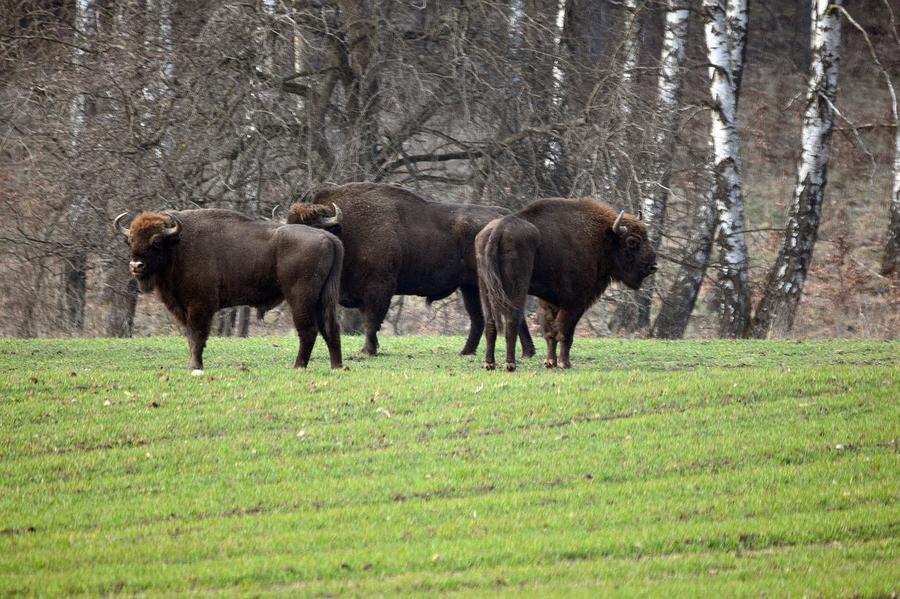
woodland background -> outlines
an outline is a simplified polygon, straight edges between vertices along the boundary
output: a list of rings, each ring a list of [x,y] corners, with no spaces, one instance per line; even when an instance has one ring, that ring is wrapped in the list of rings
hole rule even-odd
[[[440,201],[520,207],[541,196],[593,196],[634,212],[650,194],[665,195],[667,208],[660,231],[661,267],[644,296],[615,287],[586,315],[579,332],[586,335],[715,337],[746,335],[723,327],[723,309],[731,292],[718,248],[697,264],[694,245],[705,230],[722,233],[702,222],[715,188],[710,166],[710,63],[704,29],[710,2],[582,0],[256,0],[230,1],[174,0],[0,0],[0,336],[141,335],[176,331],[176,326],[155,298],[139,296],[127,272],[128,250],[110,224],[119,212],[169,208],[228,207],[262,218],[283,220],[286,207],[324,185],[359,180],[395,182]],[[900,280],[891,210],[896,169],[896,107],[888,86],[900,87],[900,37],[894,0],[857,0],[843,5],[839,71],[822,218],[806,285],[792,326],[771,329],[768,336],[896,338],[900,332]],[[757,306],[784,239],[802,146],[801,124],[812,61],[810,1],[751,0],[736,122],[741,170],[749,302]],[[389,333],[462,333],[468,325],[458,297],[427,307],[419,298],[396,298],[384,328]],[[658,97],[667,13],[687,9],[688,21],[676,111],[661,108]],[[683,268],[696,272],[703,285],[679,327],[662,332],[655,321],[666,301],[683,301],[672,285]],[[257,324],[243,308],[220,313],[219,334],[290,331],[290,320],[278,308]],[[343,314],[344,331],[354,330],[353,313]]]

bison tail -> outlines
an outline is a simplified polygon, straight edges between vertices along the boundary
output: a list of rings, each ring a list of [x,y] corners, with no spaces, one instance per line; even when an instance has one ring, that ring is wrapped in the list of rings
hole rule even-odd
[[[513,304],[506,291],[503,283],[500,258],[502,239],[502,227],[496,226],[489,230],[487,238],[477,252],[477,265],[480,291],[485,309],[485,317],[489,317],[499,324],[502,316],[513,308]]]
[[[336,237],[331,237],[333,250],[332,263],[330,269],[323,286],[320,296],[320,303],[324,314],[330,313],[337,309],[340,297],[340,282],[342,274],[342,270],[344,254],[344,247],[340,240]]]

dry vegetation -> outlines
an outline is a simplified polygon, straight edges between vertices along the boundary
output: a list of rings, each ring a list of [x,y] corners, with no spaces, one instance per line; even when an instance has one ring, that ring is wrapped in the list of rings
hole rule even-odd
[[[555,30],[557,2],[228,2],[176,1],[99,3],[100,27],[93,39],[74,33],[74,2],[7,1],[0,24],[0,267],[5,283],[0,310],[0,335],[33,336],[152,334],[176,330],[153,298],[139,297],[133,318],[124,247],[107,224],[121,210],[199,205],[229,207],[263,217],[323,184],[363,179],[399,182],[439,200],[520,206],[539,196],[594,194],[617,205],[634,207],[644,158],[652,153],[653,111],[663,5],[652,1],[640,3],[641,45],[637,84],[628,98],[633,116],[625,123],[620,110],[625,89],[620,80],[625,17],[619,3],[568,2],[562,30]],[[893,138],[887,92],[858,31],[845,28],[837,105],[841,114],[833,140],[824,217],[806,291],[792,336],[895,337],[900,333],[900,284],[877,273],[888,223]],[[807,13],[789,2],[751,2],[749,44],[738,122],[742,144],[752,283],[757,294],[778,249],[799,155],[800,101],[809,60]],[[667,259],[653,291],[655,312],[692,230],[695,208],[710,185],[702,173],[708,134],[706,65],[699,16],[693,14],[663,253]],[[460,333],[467,326],[456,297],[428,309],[420,299],[407,298],[393,307],[384,333]],[[847,8],[866,29],[892,75],[900,70],[881,0],[867,0]],[[608,330],[610,315],[632,295],[614,290],[588,316],[579,330],[584,335],[645,335],[646,331]],[[717,294],[712,268],[686,334],[691,337],[716,336]],[[90,117],[84,132],[72,139],[72,103],[80,94],[90,99]],[[65,279],[74,271],[85,272],[82,323]],[[250,323],[251,334],[289,329],[288,320],[273,313],[265,324]],[[171,46],[156,28],[159,6],[171,7]],[[606,191],[611,163],[625,173]],[[79,43],[91,50],[83,65],[72,54]],[[555,88],[557,68],[565,85]]]

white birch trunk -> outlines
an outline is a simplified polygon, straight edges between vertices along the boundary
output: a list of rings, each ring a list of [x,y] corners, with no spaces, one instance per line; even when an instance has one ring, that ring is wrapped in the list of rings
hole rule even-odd
[[[748,255],[745,234],[741,165],[739,157],[739,142],[736,126],[736,97],[731,68],[731,44],[728,35],[725,5],[725,0],[704,0],[705,37],[709,64],[710,92],[712,105],[711,130],[715,195],[719,226],[720,260],[721,308],[719,334],[724,337],[739,337],[743,335],[748,323],[750,314],[750,301]]]
[[[896,102],[895,98],[894,103],[894,115],[895,137],[893,172],[893,184],[890,208],[890,222],[887,234],[886,246],[881,268],[881,274],[888,275],[900,272],[900,121],[897,117]]]
[[[72,226],[71,250],[66,254],[63,276],[63,322],[77,332],[81,332],[84,326],[87,256],[83,234],[87,227],[88,198],[77,177],[72,177],[73,188],[70,195],[68,220]],[[97,26],[97,15],[94,0],[77,0],[75,6],[75,33],[73,59],[79,88],[83,88],[89,80],[84,68],[89,60],[89,53],[95,42]],[[77,169],[83,153],[83,143],[91,108],[91,95],[83,90],[72,98],[70,109],[70,148],[73,162]]]
[[[786,334],[791,330],[807,276],[820,221],[827,178],[829,144],[833,127],[833,107],[837,86],[841,25],[839,12],[832,7],[841,5],[842,0],[814,0],[812,4],[812,60],[802,126],[802,151],[783,244],[776,261],[769,274],[764,295],[757,309],[753,329],[753,336],[764,337]]]
[[[745,60],[749,16],[747,0],[726,0],[726,29],[730,45],[731,74],[732,86],[735,91],[735,105],[736,109],[739,101],[740,92]]]
[[[683,68],[688,27],[689,11],[683,0],[669,0],[666,16],[664,37],[660,61],[661,65],[657,86],[656,110],[658,119],[654,141],[658,151],[649,167],[642,192],[642,208],[645,222],[655,247],[659,247],[661,230],[667,204],[672,154],[675,138],[683,77]]]

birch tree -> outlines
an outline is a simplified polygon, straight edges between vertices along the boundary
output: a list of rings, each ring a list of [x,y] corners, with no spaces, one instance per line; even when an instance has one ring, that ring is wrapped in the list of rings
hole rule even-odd
[[[892,193],[890,207],[890,219],[887,234],[886,245],[881,266],[881,274],[886,276],[900,272],[900,120],[898,116],[896,95],[893,95],[892,102],[893,121],[895,130]]]
[[[87,275],[87,255],[85,237],[89,228],[88,217],[89,199],[78,179],[71,183],[72,187],[68,219],[72,226],[71,250],[66,253],[63,274],[63,319],[73,330],[79,332],[83,330]],[[86,69],[94,46],[97,29],[97,13],[94,0],[77,0],[75,7],[75,28],[76,34],[73,45],[73,58],[79,90],[72,98],[70,112],[70,149],[73,162],[78,163],[82,152],[83,140],[93,108],[91,94],[85,89],[87,80]]]
[[[689,16],[688,4],[682,0],[669,0],[665,15],[664,36],[661,53],[656,99],[654,126],[656,132],[653,139],[656,150],[646,168],[641,181],[641,208],[651,241],[658,252],[668,200],[672,158],[676,136],[682,84]],[[637,325],[641,327],[649,324],[650,308],[654,277],[646,281],[642,289],[636,292],[638,311]]]
[[[737,95],[732,65],[733,51],[738,45],[743,46],[743,39],[731,42],[727,22],[725,0],[703,0],[705,37],[709,62],[710,92],[712,105],[710,134],[713,152],[714,197],[718,214],[722,295],[719,334],[724,337],[738,337],[743,335],[750,317],[750,302],[748,253],[745,235],[741,162],[739,156],[739,143],[736,124]],[[746,35],[746,25],[742,30],[734,30],[735,36]]]
[[[740,189],[724,189],[728,194],[723,198],[719,175],[717,169],[727,167],[731,174],[740,173],[740,159],[737,154],[736,115],[744,66],[748,13],[746,0],[730,0],[726,2],[704,2],[705,33],[708,51],[710,35],[725,31],[725,41],[713,46],[717,60],[710,59],[711,89],[713,100],[711,131],[720,131],[720,150],[733,146],[735,153],[731,159],[721,161],[716,158],[716,135],[711,135],[709,141],[709,157],[707,169],[711,183],[692,220],[690,241],[681,258],[681,264],[673,282],[664,298],[652,330],[652,335],[663,338],[679,338],[683,336],[697,300],[710,258],[714,241],[722,215],[719,210],[720,200],[733,201],[739,196],[734,194]],[[727,92],[729,87],[732,108],[727,128],[715,90]],[[746,245],[743,234],[742,198],[741,202],[739,235],[732,243],[742,243],[746,257]],[[742,334],[743,328],[732,322],[733,327],[719,333],[729,337]],[[727,268],[735,256],[724,250],[721,255]],[[749,312],[749,295],[746,300],[744,323]],[[720,330],[727,323],[723,308]],[[729,276],[725,281],[726,288],[733,287]],[[730,210],[726,211],[725,217],[732,221]],[[749,292],[744,277],[744,294]],[[744,276],[748,277],[744,261]],[[742,281],[738,270],[738,282]],[[724,69],[727,63],[727,77]]]
[[[802,148],[797,173],[797,177],[785,230],[785,237],[777,258],[768,276],[763,296],[757,308],[752,329],[753,336],[761,338],[786,334],[791,330],[808,272],[822,212],[827,176],[829,144],[833,128],[834,106],[837,84],[841,29],[840,12],[841,0],[814,0],[811,7],[812,33],[811,47],[812,54],[801,134]]]

